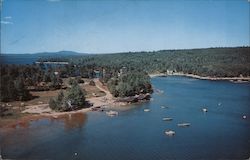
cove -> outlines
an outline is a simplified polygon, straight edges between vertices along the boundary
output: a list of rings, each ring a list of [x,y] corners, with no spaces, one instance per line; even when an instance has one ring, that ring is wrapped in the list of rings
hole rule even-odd
[[[46,118],[33,121],[18,126],[9,131],[0,130],[0,145],[2,158],[34,160],[35,159],[64,159],[109,160],[114,159],[125,160],[130,159],[134,160],[188,159],[246,159],[250,157],[250,120],[250,83],[237,84],[226,81],[218,81],[200,80],[191,78],[176,76],[169,77],[156,77],[151,79],[154,88],[164,92],[158,93],[156,92],[152,94],[152,100],[146,103],[138,104],[128,107],[122,107],[116,108],[120,115],[112,117],[107,116],[104,112],[89,112],[85,114],[75,114],[70,117],[64,116],[57,119],[50,118]],[[165,134],[165,130],[174,130],[176,134],[170,137]],[[184,128],[176,125],[184,122],[192,124]],[[171,117],[173,121],[162,121],[163,117]],[[204,113],[202,110],[205,106],[209,112]],[[144,112],[144,109],[150,109],[150,112]],[[247,119],[242,119],[243,115],[247,115]]]

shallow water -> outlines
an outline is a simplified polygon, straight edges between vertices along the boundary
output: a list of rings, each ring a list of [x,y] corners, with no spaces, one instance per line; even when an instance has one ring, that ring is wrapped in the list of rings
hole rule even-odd
[[[157,77],[152,79],[153,86],[165,92],[162,94],[153,93],[153,100],[149,102],[132,106],[128,109],[119,109],[119,116],[109,117],[103,112],[90,112],[86,114],[77,114],[70,116],[65,116],[58,119],[42,119],[30,122],[26,125],[18,126],[10,132],[0,131],[1,136],[0,141],[3,158],[24,159],[86,159],[107,160],[116,159],[123,160],[132,159],[136,160],[169,159],[246,159],[250,157],[250,83],[236,84],[225,81],[216,81],[198,80],[190,78],[178,77]],[[166,136],[164,132],[169,129],[174,130],[177,134],[172,137]],[[183,122],[191,123],[191,127],[181,128],[176,125]],[[162,117],[172,117],[173,121],[162,121]],[[206,114],[201,111],[204,106],[209,110]],[[150,108],[150,112],[143,112],[145,108]],[[247,116],[247,120],[242,118],[243,114]],[[169,107],[162,110],[161,106]]]

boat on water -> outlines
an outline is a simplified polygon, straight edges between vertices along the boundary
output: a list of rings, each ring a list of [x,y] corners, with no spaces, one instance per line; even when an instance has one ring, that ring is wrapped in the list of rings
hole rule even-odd
[[[144,109],[144,112],[149,112],[151,110],[149,109]]]
[[[117,116],[118,114],[118,112],[116,111],[109,110],[111,111],[107,111],[106,114],[109,116]]]
[[[157,94],[163,94],[165,92],[163,90],[157,89],[155,90]]]
[[[166,121],[172,121],[173,119],[169,117],[165,117],[161,120]]]
[[[248,117],[245,115],[241,118],[246,119]]]
[[[175,135],[175,131],[170,130],[166,130],[165,133],[166,135],[171,136]]]
[[[161,106],[162,109],[169,108],[166,106]]]
[[[205,108],[203,108],[202,110],[203,112],[207,112],[209,111]]]
[[[192,124],[188,123],[180,123],[178,124],[177,125],[177,126],[182,127],[188,127]]]

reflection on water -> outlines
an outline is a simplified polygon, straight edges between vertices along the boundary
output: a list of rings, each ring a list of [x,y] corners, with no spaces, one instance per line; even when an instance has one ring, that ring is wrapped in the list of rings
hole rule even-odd
[[[56,139],[58,135],[62,134],[61,136],[62,138],[67,131],[71,131],[75,129],[82,129],[87,121],[87,115],[83,113],[75,113],[73,114],[60,115],[56,118],[50,117],[29,117],[31,118],[21,120],[14,125],[11,126],[11,128],[5,128],[0,130],[0,148],[4,158],[7,158],[3,155],[7,155],[24,155],[25,158],[29,153],[24,152],[23,149],[28,152],[30,150],[38,144],[43,143]],[[15,158],[16,156],[12,157],[8,156],[8,158]]]
[[[46,117],[38,116],[33,116],[22,119],[21,119],[7,128],[5,128],[1,130],[0,131],[4,132],[5,131],[9,131],[13,129],[29,129],[34,123],[38,123],[39,124],[43,122],[41,121],[47,121],[52,124],[56,121],[62,122],[63,123],[66,130],[69,129],[79,128],[83,127],[87,120],[87,115],[83,113],[73,113],[71,114],[66,114],[58,116],[50,116]]]
[[[58,117],[56,120],[62,121],[64,125],[64,127],[67,131],[68,130],[76,128],[82,128],[86,122],[87,120],[87,115],[82,113],[75,113],[73,114],[63,115]],[[53,121],[56,119],[52,118],[49,120]]]

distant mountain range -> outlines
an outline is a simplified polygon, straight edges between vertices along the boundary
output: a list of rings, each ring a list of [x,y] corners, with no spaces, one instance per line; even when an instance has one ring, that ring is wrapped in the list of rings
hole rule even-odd
[[[0,63],[3,64],[31,64],[35,62],[40,58],[49,58],[64,57],[73,56],[77,56],[88,55],[85,53],[81,53],[70,51],[61,51],[57,52],[46,52],[36,53],[30,54],[32,53],[26,54],[27,53],[21,54],[0,54]]]

